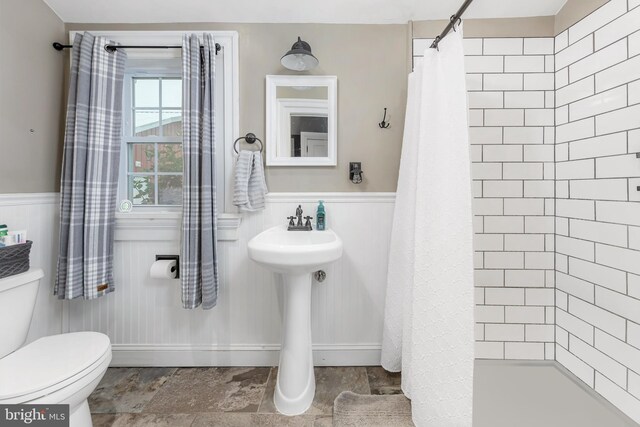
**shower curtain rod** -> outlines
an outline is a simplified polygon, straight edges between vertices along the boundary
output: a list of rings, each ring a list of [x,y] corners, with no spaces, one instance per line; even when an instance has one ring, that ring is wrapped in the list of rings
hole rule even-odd
[[[178,45],[174,46],[168,46],[146,45],[114,45],[108,44],[104,46],[106,51],[113,53],[119,48],[138,49],[180,49],[183,47]],[[52,45],[55,50],[61,51],[65,49],[74,47],[71,45],[64,45],[58,42],[54,42]],[[216,55],[221,49],[220,43],[216,43],[215,45]],[[203,46],[200,47],[203,48]]]
[[[466,0],[455,14],[451,16],[450,21],[445,28],[441,34],[437,36],[429,48],[437,48],[439,43],[453,28],[457,20],[461,22],[462,16],[473,0]]]

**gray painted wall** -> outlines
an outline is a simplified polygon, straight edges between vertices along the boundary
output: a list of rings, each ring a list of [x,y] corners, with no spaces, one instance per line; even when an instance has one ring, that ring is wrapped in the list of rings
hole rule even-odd
[[[555,18],[554,35],[557,35],[590,14],[597,9],[609,1],[610,0],[568,0],[561,10],[558,13]]]
[[[0,65],[0,156],[0,193],[43,192],[57,191],[59,187],[59,173],[62,148],[63,110],[63,72],[64,56],[50,47],[53,40],[63,40],[65,35],[64,24],[41,0],[1,0],[0,5],[0,44],[3,50]]]
[[[336,75],[338,79],[338,167],[270,167],[265,170],[270,191],[382,191],[396,191],[404,117],[408,68],[408,25],[342,25],[320,24],[236,24],[194,23],[189,24],[154,24],[150,25],[108,24],[67,24],[67,31],[78,30],[234,30],[239,32],[240,76],[240,135],[251,131],[262,138],[265,134],[265,76],[271,74],[297,74],[282,67],[279,60],[299,35],[311,44],[314,54],[320,59],[320,65],[309,73],[316,75]],[[348,165],[349,161],[362,161],[366,181],[360,185],[353,185],[348,179]],[[383,107],[387,107],[392,125],[389,129],[381,130],[376,123],[382,121]]]
[[[3,158],[11,158],[0,167],[0,193],[58,191],[64,117],[65,56],[50,48],[52,40],[66,40],[69,30],[237,30],[240,35],[240,133],[254,132],[263,137],[265,133],[265,74],[294,74],[280,66],[279,59],[299,35],[309,41],[320,60],[320,66],[309,74],[338,75],[338,167],[293,168],[271,167],[266,170],[270,191],[396,191],[406,96],[406,81],[411,62],[410,37],[429,37],[440,31],[445,22],[433,21],[414,22],[407,25],[256,24],[215,23],[169,24],[67,24],[66,28],[57,16],[40,0],[2,0],[0,7],[0,38],[5,50],[0,69],[0,124],[4,130],[0,142]],[[554,17],[493,20],[468,20],[464,35],[471,37],[549,36],[565,22],[577,21],[606,0],[591,0],[582,3],[570,0],[554,22]],[[356,187],[347,180],[347,170],[349,161],[362,161],[366,180]],[[391,127],[382,131],[377,125],[384,107],[388,108]]]
[[[610,0],[568,0],[556,16],[548,16],[521,18],[471,19],[465,20],[464,26],[465,38],[522,37],[548,37],[555,36],[593,12]],[[413,21],[411,31],[414,38],[432,38],[439,34],[448,22],[444,20],[434,20],[430,21]]]

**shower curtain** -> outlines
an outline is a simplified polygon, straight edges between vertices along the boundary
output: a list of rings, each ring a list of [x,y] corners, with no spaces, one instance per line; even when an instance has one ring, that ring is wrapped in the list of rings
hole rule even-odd
[[[182,299],[183,308],[192,309],[202,304],[204,309],[211,309],[217,304],[218,278],[216,226],[217,225],[214,116],[214,89],[216,49],[212,34],[204,33],[202,50],[197,34],[183,35],[182,52],[183,104],[183,149],[184,167],[183,190],[182,247],[180,262]]]
[[[410,76],[405,129],[391,240],[382,355],[382,366],[389,371],[402,371],[402,390],[412,400],[413,421],[418,426],[471,426],[474,352],[474,302],[472,228],[472,202],[462,27],[459,27],[440,42],[439,49],[426,49],[423,61]]]
[[[121,48],[114,52],[105,51],[104,46],[114,42],[85,33],[76,35],[74,39],[70,81],[66,119],[60,197],[60,242],[54,293],[59,299],[96,298],[113,291],[113,247],[121,134],[123,83],[126,54]]]

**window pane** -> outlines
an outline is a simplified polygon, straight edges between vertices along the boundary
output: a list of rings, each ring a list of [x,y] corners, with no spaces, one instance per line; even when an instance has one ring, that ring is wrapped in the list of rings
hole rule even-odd
[[[159,79],[141,79],[136,78],[134,81],[134,108],[159,108]]]
[[[163,136],[182,136],[182,114],[181,110],[162,110]]]
[[[182,104],[182,83],[181,79],[162,79],[162,108],[181,108]]]
[[[129,144],[129,156],[128,161],[129,165],[128,170],[130,172],[153,172],[155,161],[154,144]]]
[[[158,110],[141,110],[136,110],[134,114],[134,132],[135,136],[159,136],[159,122],[160,118]]]
[[[134,205],[151,205],[155,204],[155,181],[153,176],[129,176],[128,183],[129,196]]]
[[[158,193],[159,199],[158,203],[161,205],[182,205],[182,175],[158,175]]]
[[[158,144],[158,172],[183,172],[183,159],[182,144]]]

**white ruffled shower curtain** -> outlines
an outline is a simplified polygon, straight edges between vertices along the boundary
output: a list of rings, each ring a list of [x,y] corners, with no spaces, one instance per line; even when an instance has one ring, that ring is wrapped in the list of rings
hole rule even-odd
[[[413,420],[417,427],[472,426],[472,406],[474,347],[474,311],[472,203],[466,93],[462,30],[461,26],[440,42],[439,49],[426,49],[423,61],[410,75],[405,129],[391,240],[382,355],[382,367],[393,372],[402,371],[402,389],[412,402]]]

